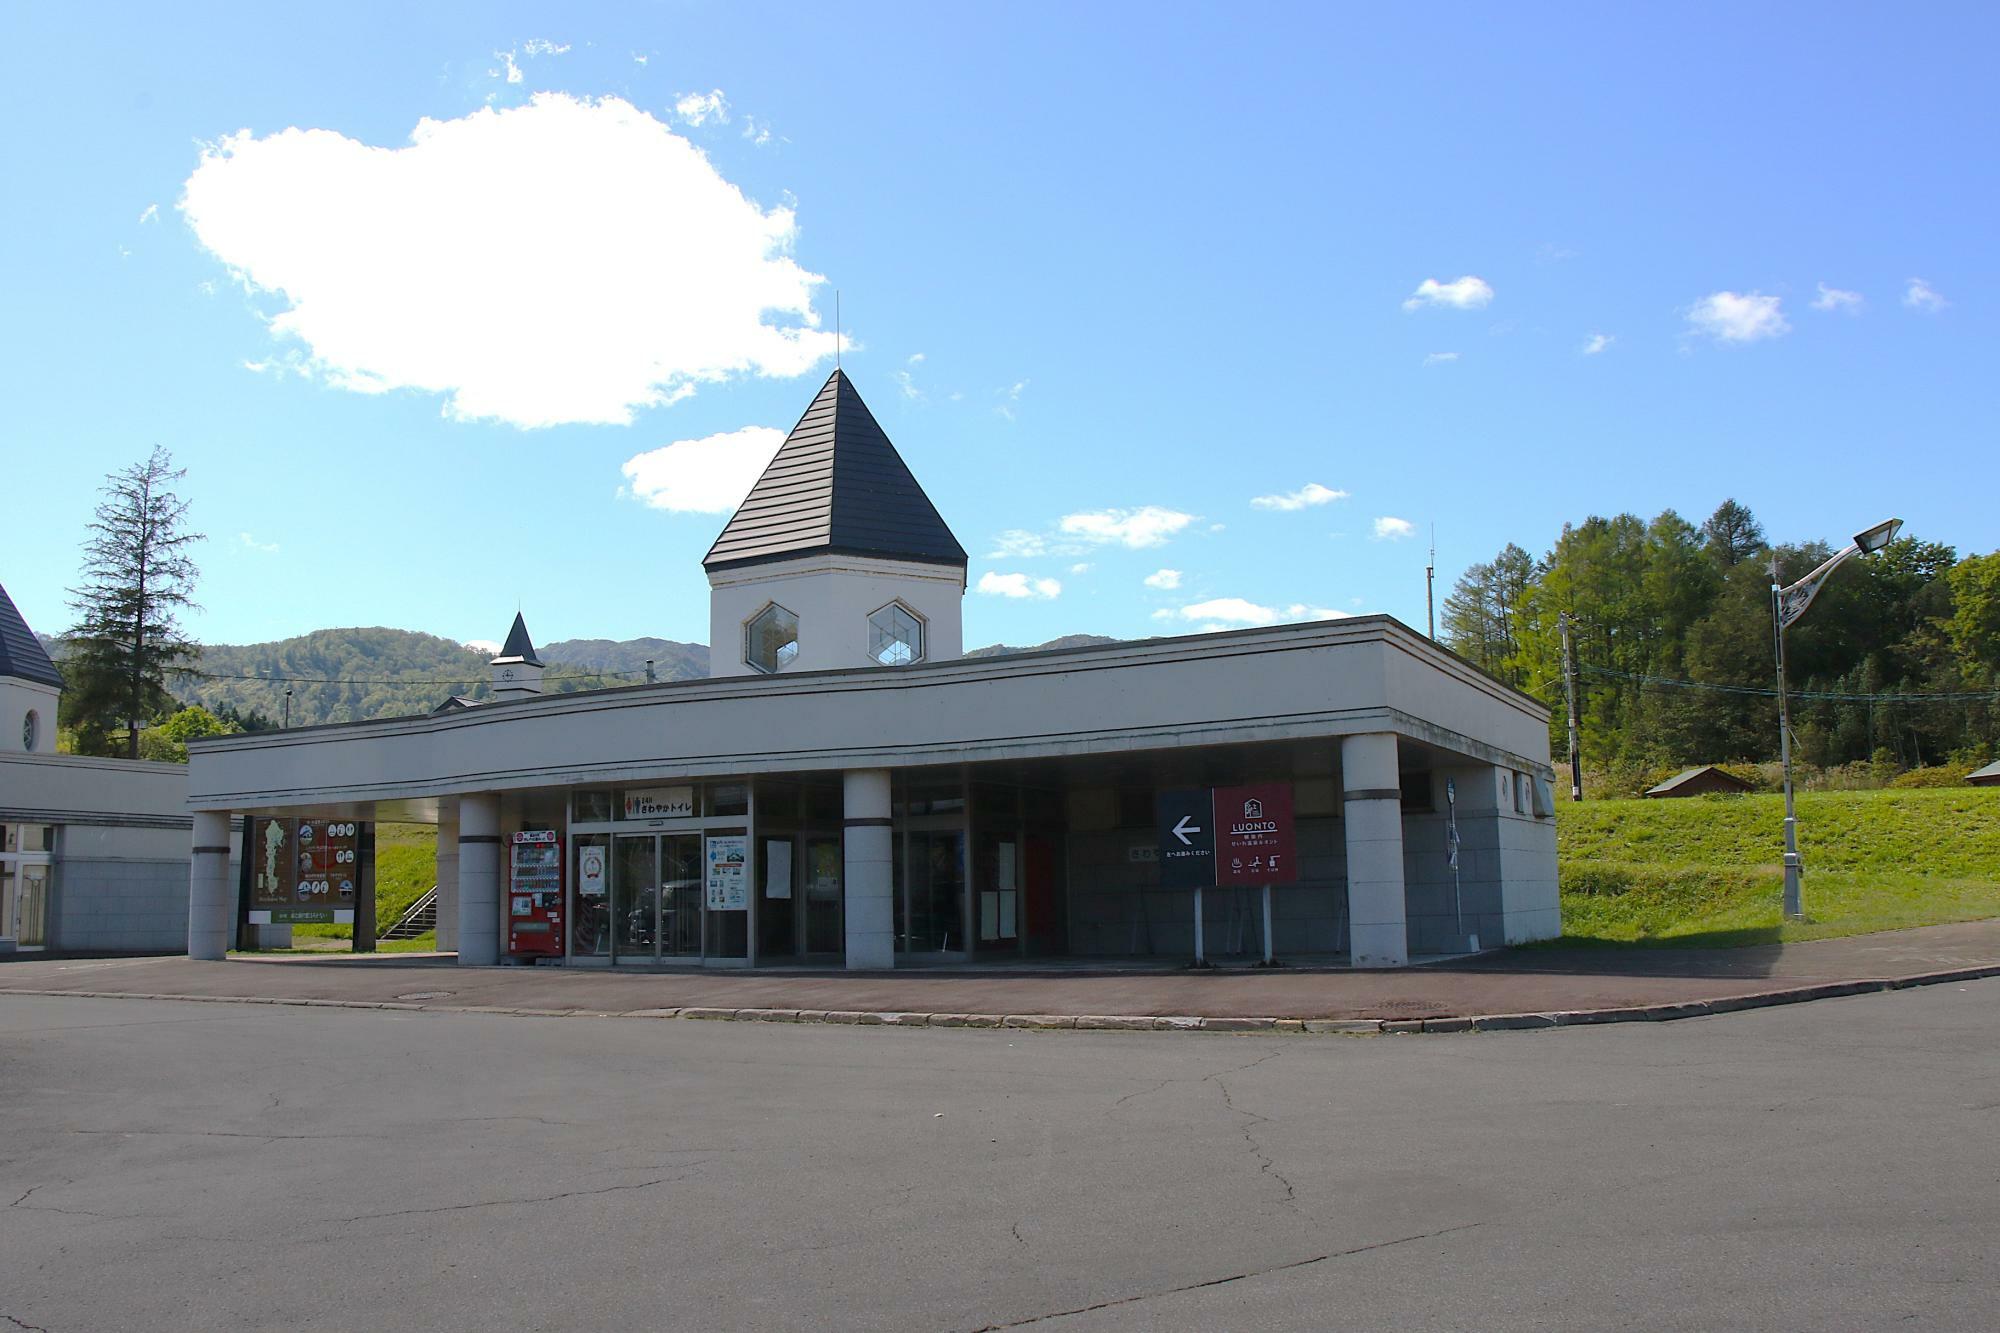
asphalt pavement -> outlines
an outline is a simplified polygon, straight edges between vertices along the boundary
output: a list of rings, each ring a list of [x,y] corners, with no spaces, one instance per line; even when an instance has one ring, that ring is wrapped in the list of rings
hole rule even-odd
[[[829,1027],[0,996],[0,1328],[80,1329],[1123,1328],[1991,1328],[2000,1291],[2000,978],[1659,1024],[1462,1035],[1341,1037]]]

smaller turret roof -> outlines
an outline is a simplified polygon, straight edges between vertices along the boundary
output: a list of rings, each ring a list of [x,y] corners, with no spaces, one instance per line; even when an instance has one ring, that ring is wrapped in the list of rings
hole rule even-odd
[[[518,662],[537,667],[544,665],[539,658],[521,614],[518,611],[501,651],[492,661],[496,663],[507,662]]]

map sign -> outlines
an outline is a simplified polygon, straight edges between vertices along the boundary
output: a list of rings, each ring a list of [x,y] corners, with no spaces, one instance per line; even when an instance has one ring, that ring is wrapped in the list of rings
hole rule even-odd
[[[251,923],[256,924],[352,923],[361,873],[361,824],[353,821],[283,818],[250,820],[247,827],[252,846]]]

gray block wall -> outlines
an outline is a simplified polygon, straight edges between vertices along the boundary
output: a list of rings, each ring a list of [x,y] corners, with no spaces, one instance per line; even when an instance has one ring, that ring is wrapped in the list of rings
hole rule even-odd
[[[187,941],[189,884],[188,859],[62,858],[55,868],[51,910],[49,947],[64,951],[132,951],[185,952]]]

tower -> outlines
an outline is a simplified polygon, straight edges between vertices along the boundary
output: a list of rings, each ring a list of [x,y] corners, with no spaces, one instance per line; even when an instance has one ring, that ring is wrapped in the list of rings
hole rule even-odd
[[[776,674],[788,671],[898,666],[958,658],[962,652],[962,607],[968,557],[842,370],[836,368],[703,559],[711,587],[711,675]]]
[[[64,683],[62,676],[5,591],[0,586],[0,750],[24,750],[31,753],[55,753],[58,703]]]
[[[490,660],[492,696],[496,702],[541,694],[544,664],[540,661],[521,614],[518,612],[500,653]]]

